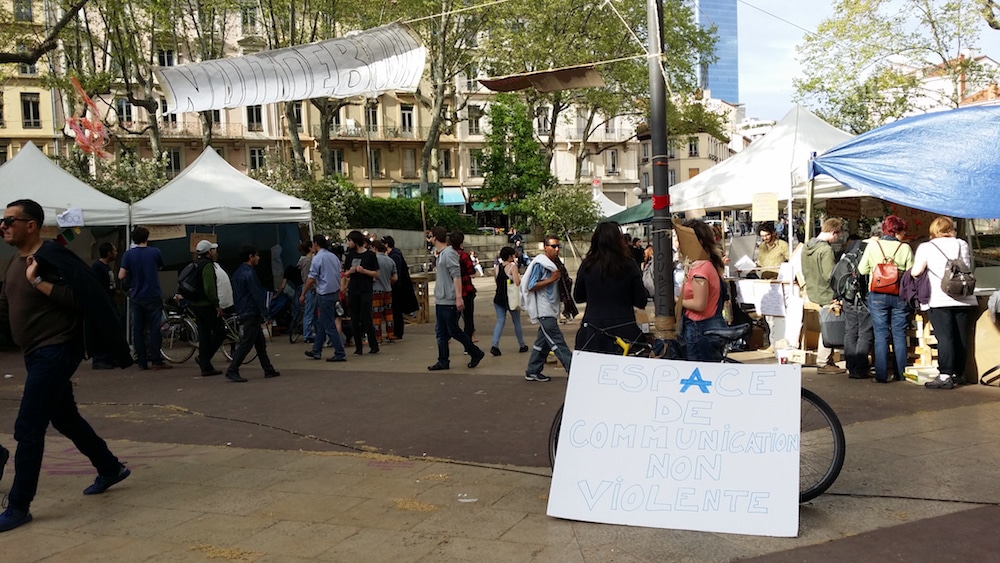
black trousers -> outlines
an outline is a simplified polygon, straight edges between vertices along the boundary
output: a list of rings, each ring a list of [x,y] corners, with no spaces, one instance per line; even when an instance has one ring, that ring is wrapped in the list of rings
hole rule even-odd
[[[198,363],[204,373],[208,372],[213,370],[212,359],[221,346],[225,338],[225,327],[224,320],[218,314],[217,309],[213,306],[190,306],[195,316],[199,339]]]
[[[929,313],[930,321],[934,330],[934,335],[938,343],[938,373],[951,375],[960,381],[964,381],[964,375],[967,361],[969,346],[969,323],[970,307],[965,306],[949,307],[930,308]]]
[[[849,373],[858,377],[868,377],[870,373],[870,367],[869,356],[872,351],[874,336],[872,320],[868,309],[864,302],[857,304],[845,303],[843,307],[845,318],[845,336],[844,349],[846,364]]]
[[[356,352],[360,354],[363,350],[363,337],[367,335],[369,346],[373,352],[379,350],[379,344],[378,344],[374,327],[372,313],[372,294],[348,294],[348,307],[350,314]]]
[[[271,363],[267,354],[266,339],[261,329],[262,318],[258,316],[251,316],[240,321],[242,329],[241,339],[232,355],[232,360],[227,370],[227,375],[239,375],[239,369],[251,349],[255,348],[261,366],[266,374],[271,374],[276,371]]]

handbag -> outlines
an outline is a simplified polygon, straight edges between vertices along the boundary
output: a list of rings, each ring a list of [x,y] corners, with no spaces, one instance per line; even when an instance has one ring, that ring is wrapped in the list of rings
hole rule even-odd
[[[821,334],[824,346],[828,348],[843,348],[845,343],[846,323],[846,319],[839,307],[823,306],[819,313]]]
[[[886,257],[883,249],[880,243],[877,243],[880,251],[883,257],[883,261],[875,265],[871,273],[869,292],[885,294],[899,295],[899,285],[900,273],[894,259],[902,245],[897,246],[896,250],[891,257]]]
[[[508,303],[508,308],[510,311],[514,311],[518,309],[520,304],[520,288],[516,285],[508,278],[506,281],[506,288]]]

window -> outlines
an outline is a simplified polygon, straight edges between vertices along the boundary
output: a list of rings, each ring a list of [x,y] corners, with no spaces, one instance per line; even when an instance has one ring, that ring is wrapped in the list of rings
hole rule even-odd
[[[676,158],[675,146],[671,143],[669,143],[668,146],[668,152],[667,157],[668,159],[672,159]]]
[[[700,173],[700,168],[689,168],[688,171],[688,179],[694,178],[696,176]]]
[[[37,93],[21,93],[22,119],[22,126],[25,128],[41,128],[40,107],[40,95]]]
[[[688,149],[689,157],[699,157],[699,138],[693,137],[688,139]]]
[[[650,186],[650,176],[649,172],[643,172],[642,177],[642,187],[644,190]]]
[[[118,124],[121,126],[131,125],[133,121],[132,105],[127,98],[120,97],[115,99],[115,105]]]
[[[407,133],[411,135],[414,131],[414,106],[410,104],[402,104],[400,109],[401,113],[400,129],[402,133]]]
[[[416,149],[412,148],[404,148],[402,151],[402,174],[404,178],[417,178],[417,164]]]
[[[162,49],[157,51],[157,57],[158,65],[162,67],[166,67],[175,66],[175,55],[173,50],[164,50]]]
[[[37,74],[37,64],[31,64],[21,63],[18,67],[20,73],[27,75],[33,75]],[[20,44],[17,48],[18,53],[26,53],[27,49],[24,44]]]
[[[335,172],[340,175],[346,176],[346,172],[344,156],[344,149],[338,149],[332,149],[331,154],[333,161],[333,167]]]
[[[1,148],[0,146],[0,166],[8,161],[8,149],[6,146],[2,146]]]
[[[378,132],[378,104],[367,104],[365,116],[367,130],[370,132]]]
[[[676,171],[672,169],[668,169],[668,187],[676,184]]]
[[[473,91],[478,90],[477,78],[479,73],[478,68],[474,65],[469,65],[466,76],[466,87],[467,91]]]
[[[5,128],[4,106],[4,102],[3,97],[1,92],[0,95],[0,128]]]
[[[609,119],[605,122],[604,126],[604,130],[606,134],[614,134],[615,130],[614,124],[614,120],[613,119]]]
[[[581,161],[581,176],[592,176],[593,174],[592,160],[589,154],[586,154]]]
[[[301,132],[303,123],[302,114],[302,101],[296,101],[292,102],[293,114],[296,130]]]
[[[641,157],[642,163],[647,163],[650,159],[650,143],[641,143]]]
[[[551,135],[550,112],[549,108],[543,106],[543,107],[538,108],[536,116],[536,127],[539,135]]]
[[[251,105],[246,108],[247,114],[247,125],[248,131],[255,132],[263,132],[262,111],[262,105]]]
[[[618,159],[618,149],[610,149],[607,154],[607,174],[611,175],[615,175],[619,174]]]
[[[450,178],[454,177],[451,154],[452,154],[450,149],[444,149],[439,151],[440,162],[439,165],[439,177]]]
[[[257,35],[259,28],[257,7],[254,5],[245,5],[241,7],[241,27],[243,35],[246,36]]]
[[[15,21],[24,22],[29,22],[33,21],[32,0],[14,0],[13,5],[13,13]]]
[[[382,168],[381,149],[371,149],[369,156],[369,162],[368,177],[374,179],[382,179]]]
[[[220,110],[208,110],[207,117],[209,121],[209,125],[214,127],[216,125],[220,124],[221,120],[221,114]]]
[[[265,167],[265,149],[261,147],[251,147],[249,150],[249,170],[256,170]]]
[[[332,126],[335,131],[340,131],[342,122],[341,117],[341,113],[342,109],[339,108],[334,112],[332,122]]]
[[[480,123],[482,115],[482,110],[481,106],[475,105],[470,105],[468,109],[468,115],[469,135],[477,135],[481,134],[481,125]]]
[[[165,149],[166,173],[168,178],[172,178],[181,172],[181,149],[178,147],[174,147]]]
[[[481,149],[472,149],[470,152],[470,177],[483,177],[483,172],[482,168],[483,152]]]
[[[177,129],[177,113],[167,114],[167,102],[165,98],[161,98],[160,101],[162,120],[162,124],[165,128],[172,129]]]

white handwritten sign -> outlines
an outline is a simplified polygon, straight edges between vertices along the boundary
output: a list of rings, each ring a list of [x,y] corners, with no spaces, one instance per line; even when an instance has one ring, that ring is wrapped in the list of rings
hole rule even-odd
[[[359,95],[370,95],[392,90],[415,92],[424,69],[426,51],[415,34],[405,24],[395,23],[345,37],[258,53],[241,57],[221,59],[173,67],[159,67],[153,71],[168,101],[164,113],[188,112],[239,107],[313,98],[323,96],[342,98]]]
[[[798,515],[799,424],[801,369],[799,365],[747,365],[643,359],[574,352],[547,512],[550,516],[584,521],[678,529],[791,537],[797,535]]]

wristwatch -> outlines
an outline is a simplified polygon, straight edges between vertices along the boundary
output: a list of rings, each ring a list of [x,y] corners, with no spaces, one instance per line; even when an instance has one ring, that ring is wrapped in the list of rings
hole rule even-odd
[[[43,281],[41,277],[40,276],[36,276],[31,282],[31,287],[36,288],[38,284],[42,282]]]

